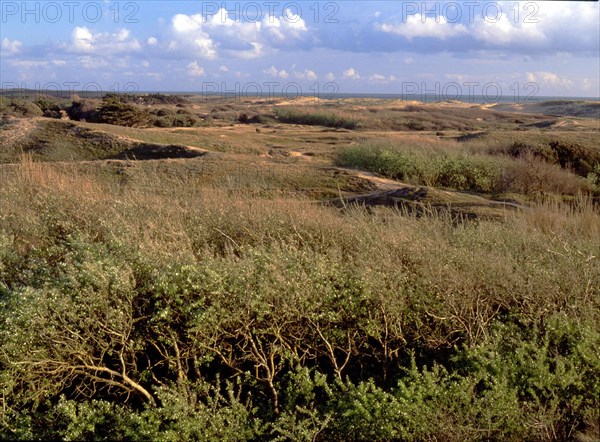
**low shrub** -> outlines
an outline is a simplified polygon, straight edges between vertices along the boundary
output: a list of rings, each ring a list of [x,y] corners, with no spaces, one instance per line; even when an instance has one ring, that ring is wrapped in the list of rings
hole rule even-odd
[[[1,112],[7,115],[11,115],[15,117],[39,117],[43,116],[44,112],[37,104],[27,100],[17,99],[11,99],[2,107]]]
[[[304,113],[292,110],[281,109],[277,109],[275,113],[276,118],[283,123],[321,126],[337,128],[352,129],[357,129],[359,125],[358,121],[338,116],[334,114],[316,113]]]
[[[395,145],[366,143],[358,146],[345,149],[340,152],[337,161],[342,166],[367,170],[384,176],[414,184],[483,192],[515,192],[529,195],[543,193],[561,193],[573,195],[579,192],[593,192],[595,187],[585,180],[556,165],[550,164],[540,159],[538,155],[521,153],[518,159],[512,159],[479,154],[431,152],[420,152],[415,148],[407,149]]]

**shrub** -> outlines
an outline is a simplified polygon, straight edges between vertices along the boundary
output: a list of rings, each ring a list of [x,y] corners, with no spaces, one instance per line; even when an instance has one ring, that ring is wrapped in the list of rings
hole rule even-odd
[[[548,144],[544,144],[530,145],[518,142],[513,143],[508,150],[509,155],[516,157],[535,157],[545,161],[551,164],[556,164],[563,168],[568,169],[580,176],[585,177],[600,165],[600,150],[590,147],[586,147],[573,143],[568,143],[557,141],[553,141]]]
[[[98,114],[98,102],[94,100],[84,100],[78,101],[73,101],[70,107],[67,108],[67,113],[72,120],[80,121],[97,122],[99,117]]]
[[[482,192],[515,192],[530,195],[542,193],[561,193],[573,195],[579,192],[590,192],[595,188],[583,179],[555,165],[549,164],[533,154],[526,155],[527,147],[515,146],[519,151],[519,159],[498,158],[493,156],[456,153],[422,153],[415,149],[405,150],[395,145],[366,143],[355,147],[347,148],[341,151],[337,160],[339,165],[367,170],[391,178],[419,185],[447,187],[459,190],[466,190]]]
[[[144,126],[148,123],[149,117],[146,112],[134,105],[124,103],[118,95],[114,94],[107,94],[104,98],[98,112],[97,117],[99,122],[117,125],[132,127]]]
[[[313,113],[303,113],[291,110],[278,109],[275,113],[277,119],[283,123],[309,125],[313,125],[329,127],[351,129],[357,129],[359,125],[358,121],[337,116],[333,114]]]
[[[43,112],[37,104],[27,100],[13,99],[8,103],[8,105],[3,109],[3,113],[17,117],[39,117],[43,116]]]

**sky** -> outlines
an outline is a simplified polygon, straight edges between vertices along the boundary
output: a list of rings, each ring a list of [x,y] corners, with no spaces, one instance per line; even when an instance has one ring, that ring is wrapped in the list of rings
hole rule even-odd
[[[3,89],[15,87],[46,90],[61,89],[112,91],[181,91],[230,94],[314,94],[325,98],[340,93],[382,93],[403,94],[407,99],[428,93],[448,100],[460,95],[512,97],[515,101],[538,96],[600,97],[600,16],[598,2],[471,2],[351,1],[163,1],[0,1],[0,80]]]

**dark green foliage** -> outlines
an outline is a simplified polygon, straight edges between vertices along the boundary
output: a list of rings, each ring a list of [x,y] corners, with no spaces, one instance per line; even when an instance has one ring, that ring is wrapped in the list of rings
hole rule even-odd
[[[79,101],[74,101],[71,106],[67,108],[67,113],[72,120],[94,122],[98,121],[98,102],[94,100],[88,100],[84,99]]]
[[[267,123],[267,120],[261,115],[254,115],[250,118],[246,113],[242,113],[238,118],[239,123],[250,124],[263,124]]]
[[[104,97],[102,104],[98,110],[97,119],[99,122],[130,127],[137,127],[146,125],[149,121],[149,116],[147,112],[134,105],[124,102],[121,96],[114,94],[109,94]]]
[[[151,106],[156,105],[184,105],[188,103],[188,101],[184,96],[173,94],[149,93],[151,94],[134,94],[127,93],[123,94],[119,94],[120,101],[124,103],[131,103],[139,105]]]
[[[181,114],[173,114],[162,116],[157,117],[154,121],[154,125],[158,127],[168,128],[169,127],[192,127],[197,126],[200,122],[198,118],[190,114]]]
[[[45,117],[54,118],[61,118],[61,107],[59,103],[52,99],[43,97],[36,100],[35,104],[42,110]]]
[[[535,156],[551,164],[557,164],[564,168],[570,169],[575,173],[581,176],[586,177],[600,166],[600,149],[591,147],[587,147],[574,143],[562,142],[557,140],[551,142],[547,145],[530,145],[518,142],[513,143],[509,149],[508,153],[513,156],[518,157],[529,155]]]

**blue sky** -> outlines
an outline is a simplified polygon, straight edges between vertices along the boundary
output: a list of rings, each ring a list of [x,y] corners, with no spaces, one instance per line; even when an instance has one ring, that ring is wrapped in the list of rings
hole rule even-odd
[[[294,92],[389,93],[419,94],[426,92],[449,98],[459,91],[463,93],[511,96],[520,99],[530,94],[548,96],[600,96],[600,20],[598,2],[476,2],[308,1],[293,2],[131,1],[63,1],[26,2],[1,0],[0,73],[3,87],[54,88],[121,90],[194,91],[220,90]]]

